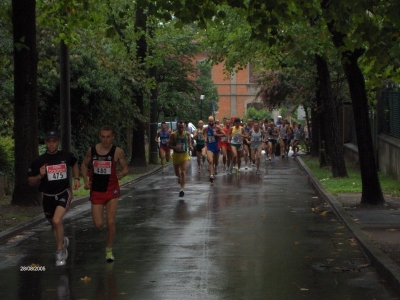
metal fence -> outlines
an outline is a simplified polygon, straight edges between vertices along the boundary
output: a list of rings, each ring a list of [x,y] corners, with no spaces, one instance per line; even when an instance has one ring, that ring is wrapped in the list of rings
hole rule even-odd
[[[384,133],[395,137],[400,139],[400,92],[396,91],[386,91],[383,92],[378,111],[379,129],[379,133]]]

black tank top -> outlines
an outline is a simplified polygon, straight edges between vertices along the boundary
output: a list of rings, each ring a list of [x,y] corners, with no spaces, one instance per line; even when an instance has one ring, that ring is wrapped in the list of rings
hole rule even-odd
[[[91,148],[92,173],[92,191],[105,192],[107,191],[110,179],[110,176],[115,176],[116,172],[116,165],[114,161],[114,155],[116,148],[114,144],[109,152],[105,155],[99,155],[96,150],[95,146]]]

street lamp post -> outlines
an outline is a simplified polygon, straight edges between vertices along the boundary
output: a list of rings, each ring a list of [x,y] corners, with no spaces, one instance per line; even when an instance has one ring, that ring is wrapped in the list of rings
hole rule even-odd
[[[202,120],[202,114],[203,100],[205,99],[205,95],[201,95],[200,97],[201,105],[201,109],[200,118],[198,119]]]

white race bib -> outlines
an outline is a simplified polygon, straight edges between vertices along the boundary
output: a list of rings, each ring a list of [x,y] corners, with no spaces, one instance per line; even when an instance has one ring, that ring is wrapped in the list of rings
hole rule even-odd
[[[215,136],[208,136],[208,143],[215,143],[216,141]]]
[[[184,143],[177,143],[176,146],[178,147],[177,151],[180,151],[185,152],[186,150],[186,144]]]
[[[110,175],[111,173],[111,161],[104,161],[94,160],[93,162],[93,166],[94,170],[93,170],[95,174],[106,175]]]
[[[67,177],[67,169],[66,164],[60,164],[56,165],[52,165],[46,166],[47,175],[48,181],[52,181],[66,179]]]

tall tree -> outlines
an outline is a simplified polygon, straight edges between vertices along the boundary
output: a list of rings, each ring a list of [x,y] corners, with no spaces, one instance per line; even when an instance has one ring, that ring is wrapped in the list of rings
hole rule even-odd
[[[37,73],[38,57],[36,45],[36,0],[12,0],[12,15],[13,31],[14,53],[14,128],[15,150],[15,174],[14,191],[12,197],[12,204],[25,205],[39,204],[37,189],[28,185],[27,174],[28,169],[31,162],[38,154],[38,140],[37,142],[38,124]]]
[[[328,29],[332,34],[332,39],[334,44],[341,54],[341,61],[347,77],[352,101],[355,124],[362,182],[362,191],[361,202],[364,203],[376,204],[384,202],[384,199],[379,180],[377,167],[375,159],[371,130],[369,120],[369,108],[364,76],[359,66],[358,61],[365,51],[362,47],[355,47],[354,51],[346,47],[345,41],[348,37],[347,32],[340,31],[344,28],[332,17],[331,11],[334,7],[330,7],[332,2],[324,0],[320,3],[324,11],[327,22]],[[348,9],[341,11],[344,13]]]
[[[145,62],[147,51],[146,31],[147,23],[147,17],[145,13],[143,8],[137,6],[135,14],[135,31],[138,35],[136,57],[139,63],[142,67],[143,73],[146,73],[146,69]],[[132,149],[132,153],[130,165],[133,166],[147,166],[146,158],[145,153],[145,127],[143,122],[137,122],[135,128],[132,133],[132,145],[135,145]],[[137,105],[140,110],[141,114],[145,114],[145,99],[147,95],[146,91],[143,86],[142,88],[136,90]]]
[[[328,152],[331,160],[333,177],[347,177],[347,172],[344,158],[342,142],[339,137],[339,125],[334,96],[333,95],[331,80],[327,61],[320,55],[316,54],[315,58],[318,76],[318,86],[319,94],[323,100],[322,106],[322,115],[325,129],[324,132],[328,148]]]

